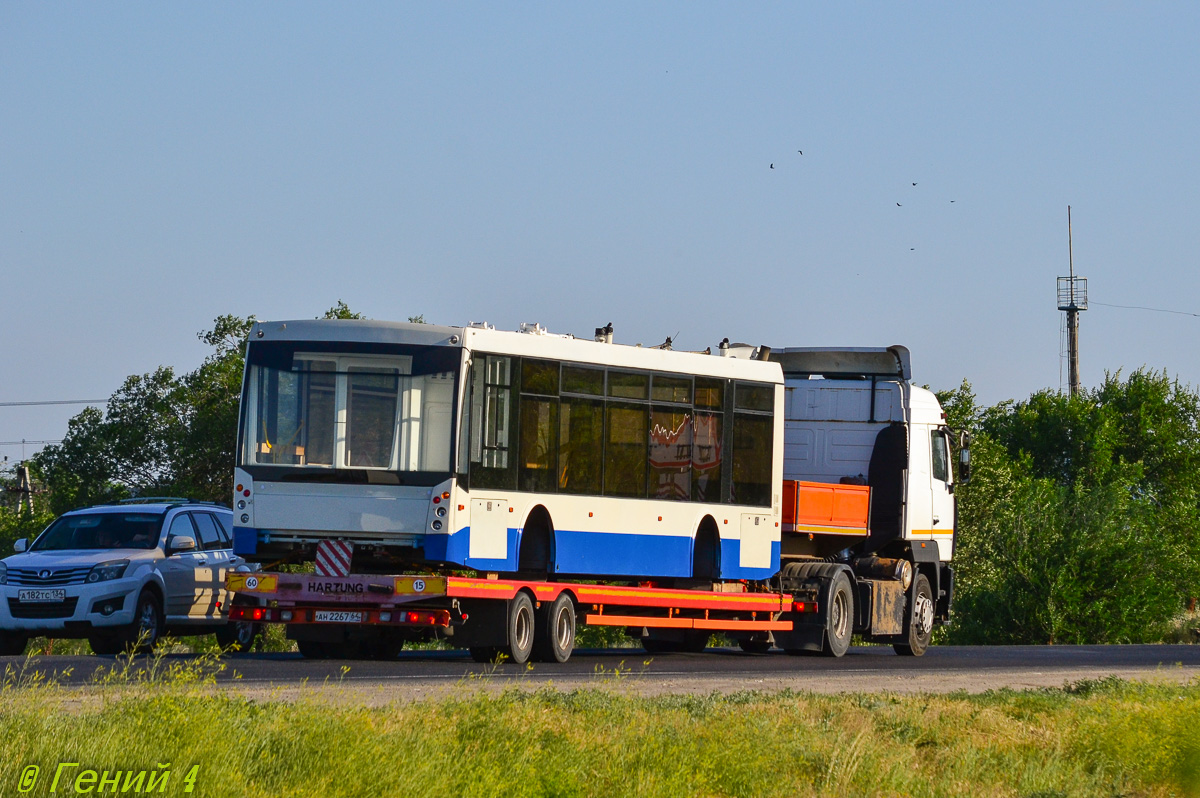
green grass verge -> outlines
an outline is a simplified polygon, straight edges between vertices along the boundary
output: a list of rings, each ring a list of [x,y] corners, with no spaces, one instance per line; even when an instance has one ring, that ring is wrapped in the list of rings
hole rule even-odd
[[[638,697],[607,689],[488,692],[465,682],[460,696],[370,708],[349,700],[259,701],[211,690],[204,675],[220,665],[214,657],[185,673],[162,673],[159,679],[122,685],[120,671],[106,678],[117,690],[73,692],[28,678],[11,678],[0,694],[0,794],[15,794],[23,767],[36,763],[42,777],[29,795],[47,795],[59,761],[101,771],[153,769],[170,761],[172,774],[165,794],[184,794],[183,775],[197,764],[194,796],[592,796],[805,796],[809,795],[1032,796],[1200,795],[1200,685],[1174,686],[1103,681],[1054,690],[943,695],[857,694],[834,696],[795,693]],[[74,793],[65,776],[57,792]]]

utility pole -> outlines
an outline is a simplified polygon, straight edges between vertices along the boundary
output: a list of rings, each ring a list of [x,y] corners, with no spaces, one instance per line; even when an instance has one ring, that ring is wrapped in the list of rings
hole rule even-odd
[[[18,508],[23,505],[31,517],[33,513],[32,496],[33,491],[28,466],[23,462],[17,468],[18,486],[17,491],[19,495]]]
[[[1068,205],[1069,277],[1058,277],[1057,293],[1059,310],[1067,312],[1066,323],[1068,346],[1068,380],[1070,397],[1077,396],[1081,389],[1079,369],[1079,342],[1078,338],[1079,312],[1087,310],[1087,278],[1075,276],[1073,265],[1073,247],[1071,217],[1071,209]]]

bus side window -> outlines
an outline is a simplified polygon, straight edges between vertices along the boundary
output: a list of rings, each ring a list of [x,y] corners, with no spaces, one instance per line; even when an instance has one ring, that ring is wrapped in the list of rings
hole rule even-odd
[[[514,489],[516,480],[515,461],[510,452],[514,410],[512,380],[513,358],[478,354],[472,367],[472,410],[470,414],[471,434],[471,487]]]

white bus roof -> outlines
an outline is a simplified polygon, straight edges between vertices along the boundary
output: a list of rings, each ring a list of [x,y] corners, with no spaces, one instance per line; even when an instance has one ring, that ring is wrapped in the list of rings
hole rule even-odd
[[[774,362],[599,342],[587,339],[549,333],[505,331],[475,326],[460,327],[368,320],[347,320],[303,319],[296,320],[256,322],[250,333],[250,342],[267,341],[323,341],[456,346],[484,352],[541,358],[611,367],[650,370],[779,383],[784,379],[779,365]]]

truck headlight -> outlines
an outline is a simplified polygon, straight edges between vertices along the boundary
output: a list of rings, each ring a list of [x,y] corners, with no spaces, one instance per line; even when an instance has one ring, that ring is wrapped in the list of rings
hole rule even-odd
[[[123,575],[129,564],[128,559],[122,559],[100,563],[93,567],[86,578],[87,583],[93,583],[118,579]]]

